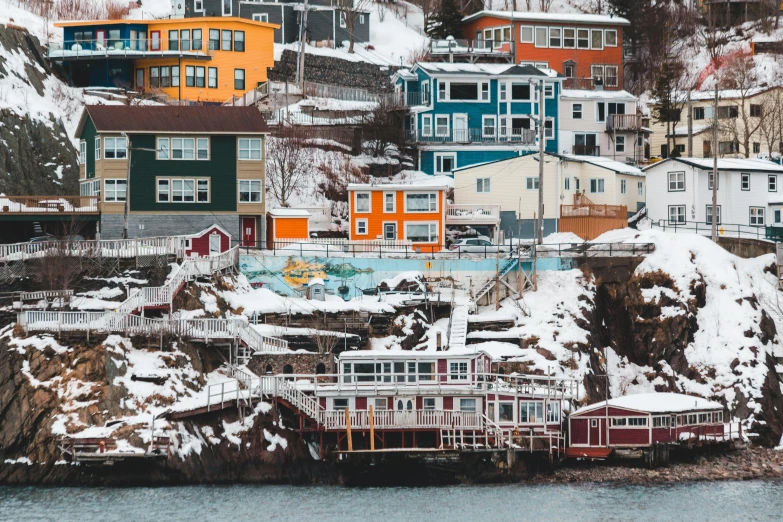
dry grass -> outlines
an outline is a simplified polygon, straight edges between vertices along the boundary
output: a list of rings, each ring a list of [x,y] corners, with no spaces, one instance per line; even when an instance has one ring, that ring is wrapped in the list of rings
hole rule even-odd
[[[129,11],[128,3],[120,0],[19,0],[19,4],[24,3],[29,10],[38,15],[53,20],[83,20],[120,19],[126,16]]]

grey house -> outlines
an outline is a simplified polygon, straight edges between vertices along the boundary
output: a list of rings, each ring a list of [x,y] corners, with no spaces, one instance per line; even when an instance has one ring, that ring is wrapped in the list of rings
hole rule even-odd
[[[275,30],[274,37],[275,43],[291,43],[299,40],[300,23],[304,6],[304,0],[287,0],[283,2],[272,0],[172,0],[174,17],[228,17],[233,16],[267,22],[280,25],[280,29]],[[344,13],[336,6],[333,0],[308,0],[308,10],[306,40],[313,44],[330,41],[334,47],[350,39]],[[359,13],[354,30],[354,42],[359,43],[370,42],[370,12]]]

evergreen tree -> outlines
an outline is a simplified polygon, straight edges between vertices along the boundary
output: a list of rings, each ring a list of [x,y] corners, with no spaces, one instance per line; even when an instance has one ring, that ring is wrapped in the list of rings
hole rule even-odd
[[[443,0],[440,9],[435,16],[431,18],[427,32],[430,37],[436,39],[444,39],[449,36],[456,38],[460,38],[462,34],[462,15],[458,8],[456,0]]]

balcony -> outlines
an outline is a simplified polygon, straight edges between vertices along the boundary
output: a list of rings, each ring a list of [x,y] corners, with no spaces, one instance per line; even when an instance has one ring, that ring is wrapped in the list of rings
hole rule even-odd
[[[429,53],[433,58],[440,59],[446,58],[450,61],[456,60],[460,61],[478,58],[491,61],[493,58],[504,62],[512,60],[514,42],[502,40],[478,40],[456,39],[450,37],[444,40],[432,40],[430,43]]]
[[[496,144],[500,143],[518,145],[536,145],[536,131],[529,129],[511,129],[511,132],[499,132],[494,128],[470,128],[468,129],[436,129],[435,133],[427,135],[420,130],[406,132],[406,141],[416,143],[447,143],[470,144]]]
[[[78,214],[99,214],[99,197],[95,196],[0,196],[0,215],[17,214],[59,214],[63,215]]]
[[[396,93],[399,98],[398,103],[406,107],[429,106],[431,97],[428,92],[400,92]]]
[[[446,207],[446,225],[498,225],[500,221],[500,205],[453,204]]]
[[[619,85],[618,78],[614,77],[608,77],[603,79],[603,83],[600,79],[588,78],[578,78],[568,77],[563,82],[563,89],[588,90],[599,90],[616,91],[621,90]]]
[[[47,51],[47,58],[51,60],[85,60],[99,58],[128,58],[132,59],[149,58],[185,57],[193,59],[211,60],[214,52],[208,48],[208,41],[188,40],[179,41],[178,50],[163,50],[163,42],[160,42],[160,48],[155,50],[151,49],[147,40],[131,39],[84,39],[65,41],[61,43],[51,43]]]
[[[606,120],[606,132],[623,131],[638,131],[642,129],[642,116],[638,114],[609,114]]]
[[[572,154],[576,155],[585,156],[600,156],[600,146],[596,145],[574,145],[572,148]]]

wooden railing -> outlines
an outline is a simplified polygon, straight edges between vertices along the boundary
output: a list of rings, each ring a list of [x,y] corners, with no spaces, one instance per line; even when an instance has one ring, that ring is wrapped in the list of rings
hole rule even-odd
[[[571,217],[589,217],[612,218],[621,218],[627,222],[627,207],[623,205],[589,204],[585,205],[561,205],[560,210],[560,215],[561,219]]]
[[[618,131],[639,131],[642,127],[642,116],[639,114],[609,114],[606,119],[606,128],[607,132]]]
[[[566,89],[589,90],[598,90],[600,89],[613,91],[616,90],[620,90],[618,78],[614,77],[608,77],[599,82],[594,78],[576,78],[568,77],[563,82],[563,88]]]
[[[500,222],[500,205],[487,205],[449,204],[446,208],[446,217],[447,223],[455,224],[460,223],[492,222]]]
[[[98,214],[100,197],[94,196],[0,196],[0,214],[42,214],[46,213],[69,214]]]

